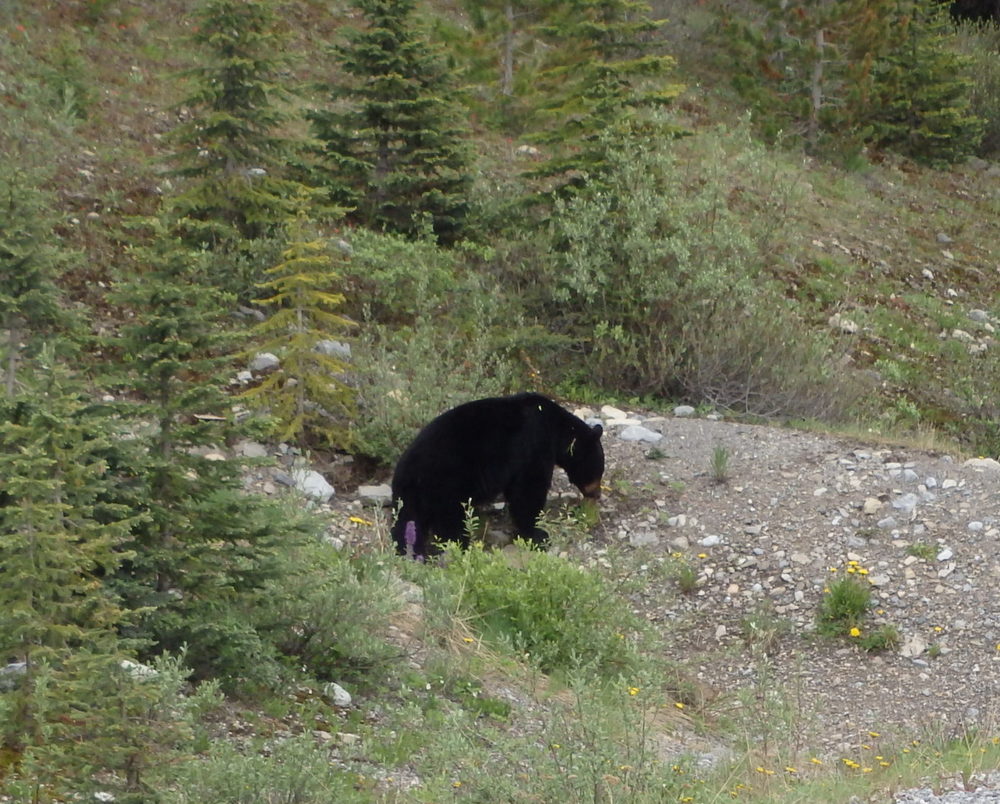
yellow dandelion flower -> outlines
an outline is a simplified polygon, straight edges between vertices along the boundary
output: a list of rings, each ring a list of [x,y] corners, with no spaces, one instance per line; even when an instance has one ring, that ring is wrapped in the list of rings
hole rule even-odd
[[[370,521],[360,517],[354,516],[350,516],[349,521],[353,523],[368,526],[373,526],[374,523]]]
[[[859,568],[857,573],[864,576],[869,574],[869,570],[864,568]]]
[[[858,566],[859,562],[856,560],[849,560],[847,563],[848,566]]]
[[[882,767],[886,767],[886,768],[891,766],[891,763],[887,761],[884,760],[880,762],[880,766]]]
[[[471,644],[475,642],[475,639],[470,637],[464,637],[462,641],[468,644]]]
[[[903,748],[902,751],[902,753],[906,753],[906,754],[910,753],[910,749],[908,748]]]
[[[462,782],[457,780],[452,783],[453,788],[458,788],[462,786]]]
[[[845,571],[849,574],[855,574],[858,570],[854,567],[848,567]]]
[[[939,632],[943,631],[943,627],[939,626],[934,626],[933,630],[936,632]]]
[[[676,702],[675,701],[674,706],[679,709],[684,709],[685,705],[683,702]]]
[[[870,773],[874,770],[870,767],[866,767],[862,768],[862,773]]]
[[[823,765],[823,761],[816,757],[812,757],[809,761],[813,764],[818,765]]]
[[[639,687],[629,686],[627,689],[628,693],[630,696],[634,696],[638,694],[639,692]]]
[[[551,748],[557,750],[561,748],[561,744],[556,743],[552,743],[554,744],[551,744]]]
[[[619,766],[619,770],[625,772],[629,771],[633,769],[632,766],[625,764]]]
[[[784,771],[790,774],[795,774],[797,773],[797,769],[793,767],[789,766],[785,766]]]
[[[878,738],[881,736],[879,732],[873,731],[869,731],[868,733],[870,737],[874,738]]]
[[[697,557],[700,559],[705,559],[709,556],[705,553],[699,553]]]
[[[872,747],[871,746],[866,744],[862,744],[861,747],[864,750],[871,750]]]
[[[838,572],[838,568],[836,567],[830,567],[829,570],[832,573],[836,573]]]
[[[849,632],[850,637],[860,637],[862,631],[857,627],[852,627]]]

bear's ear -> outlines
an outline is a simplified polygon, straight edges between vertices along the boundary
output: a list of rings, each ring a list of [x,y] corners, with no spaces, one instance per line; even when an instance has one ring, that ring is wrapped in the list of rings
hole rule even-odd
[[[594,424],[591,429],[596,438],[600,438],[603,433],[603,426],[600,424]]]

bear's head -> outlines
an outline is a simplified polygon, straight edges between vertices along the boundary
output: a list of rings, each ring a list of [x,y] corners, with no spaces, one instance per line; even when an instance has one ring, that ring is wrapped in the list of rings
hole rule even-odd
[[[599,499],[604,466],[604,455],[601,439],[603,428],[599,423],[591,427],[583,426],[576,432],[558,463],[565,471],[571,483],[577,487],[586,498]]]

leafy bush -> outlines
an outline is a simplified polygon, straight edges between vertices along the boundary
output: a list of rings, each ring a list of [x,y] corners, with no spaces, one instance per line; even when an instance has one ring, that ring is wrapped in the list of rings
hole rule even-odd
[[[398,597],[392,587],[392,578],[378,561],[369,557],[348,559],[324,543],[310,543],[298,547],[286,555],[284,570],[267,585],[256,612],[260,629],[284,656],[320,680],[345,680],[373,682],[399,657],[399,652],[385,641],[383,636],[389,616],[398,606]]]
[[[1000,27],[981,25],[968,22],[959,25],[955,45],[963,53],[967,64],[966,71],[972,82],[970,93],[971,111],[983,120],[985,125],[979,151],[982,156],[995,156],[1000,154]]]
[[[219,804],[271,804],[275,802],[297,802],[307,804],[336,801],[345,804],[370,800],[370,793],[356,790],[357,777],[331,763],[328,753],[317,748],[311,735],[306,734],[273,744],[267,752],[254,750],[244,754],[227,742],[215,741],[207,754],[176,766],[164,780],[158,800],[166,804],[198,804],[203,801]]]
[[[659,144],[632,143],[632,148],[611,152],[615,164],[606,179],[612,191],[585,193],[559,205],[551,223],[553,258],[540,278],[547,284],[547,316],[568,318],[579,341],[587,347],[593,376],[603,385],[621,391],[686,397],[762,414],[820,415],[815,409],[817,391],[824,401],[836,396],[829,346],[800,323],[761,273],[796,192],[767,155],[741,131],[720,130],[678,145],[668,152]]]
[[[639,662],[639,654],[631,641],[639,630],[639,621],[631,612],[626,602],[612,593],[597,575],[550,554],[532,551],[525,554],[519,568],[512,568],[503,552],[486,552],[478,544],[465,551],[449,547],[446,572],[452,583],[460,614],[466,613],[488,638],[508,645],[519,654],[524,654],[544,672],[566,672],[583,670],[605,678],[613,678],[634,672]]]

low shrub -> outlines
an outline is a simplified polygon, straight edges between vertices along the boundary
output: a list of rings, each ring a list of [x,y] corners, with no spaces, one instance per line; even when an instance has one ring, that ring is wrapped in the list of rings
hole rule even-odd
[[[534,551],[526,552],[518,568],[511,566],[504,552],[488,552],[476,545],[465,551],[455,548],[448,549],[446,573],[451,583],[459,617],[465,614],[488,639],[507,645],[546,673],[584,671],[606,679],[634,675],[640,660],[634,641],[641,635],[640,624],[626,602],[612,593],[597,575],[550,554]]]

